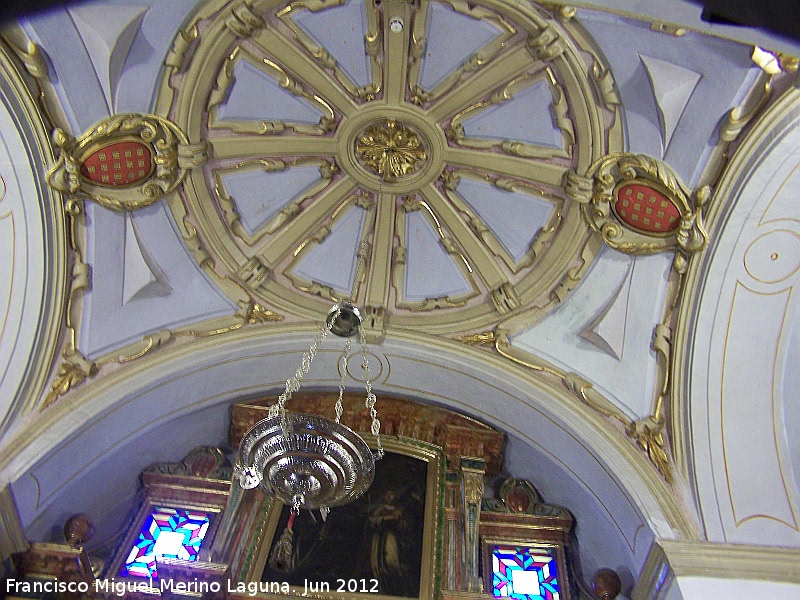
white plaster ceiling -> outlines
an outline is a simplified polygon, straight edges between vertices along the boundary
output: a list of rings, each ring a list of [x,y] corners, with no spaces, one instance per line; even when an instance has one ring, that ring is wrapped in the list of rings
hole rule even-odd
[[[790,192],[797,164],[796,94],[755,108],[766,112],[756,129],[764,144],[738,140],[744,148],[729,168],[716,150],[720,123],[734,106],[746,105],[763,85],[762,72],[750,59],[751,45],[695,31],[674,37],[631,15],[645,8],[619,3],[625,14],[581,7],[569,21],[576,57],[606,68],[614,85],[604,92],[602,72],[592,82],[591,133],[576,125],[570,139],[563,122],[581,119],[575,105],[559,121],[558,94],[534,64],[529,83],[507,103],[463,120],[467,139],[514,139],[544,149],[524,177],[513,160],[474,163],[482,176],[463,176],[449,197],[419,192],[430,209],[382,212],[387,227],[369,238],[374,257],[387,256],[382,267],[369,262],[360,295],[383,298],[386,322],[373,349],[378,390],[450,406],[508,432],[507,472],[530,479],[549,502],[565,505],[577,516],[584,575],[606,565],[638,575],[653,538],[695,537],[717,541],[798,546],[798,450],[796,374],[789,366],[798,354],[796,295],[798,213]],[[26,301],[21,315],[16,282],[26,277],[25,297],[46,296],[42,272],[67,264],[64,257],[41,258],[48,218],[29,215],[44,194],[42,165],[15,162],[13,127],[0,127],[9,157],[0,163],[6,194],[0,201],[0,245],[16,259],[0,269],[0,303],[7,325],[1,338],[4,480],[11,482],[29,537],[43,540],[72,513],[88,512],[99,522],[100,543],[109,539],[130,507],[140,471],[153,461],[176,461],[195,445],[224,442],[230,402],[278,390],[310,340],[311,322],[322,317],[334,296],[348,293],[376,184],[344,170],[327,180],[319,160],[344,160],[334,131],[301,157],[269,141],[238,145],[229,131],[268,121],[313,128],[326,113],[323,105],[278,86],[262,59],[307,67],[291,73],[309,89],[318,88],[338,124],[358,119],[364,105],[296,50],[247,41],[231,71],[234,80],[214,116],[207,103],[239,38],[223,28],[217,50],[203,36],[218,22],[225,3],[188,0],[140,2],[110,0],[83,4],[21,21],[22,30],[46,52],[50,84],[64,115],[58,125],[76,137],[112,113],[164,111],[218,151],[173,198],[126,215],[86,202],[86,262],[91,267],[91,286],[82,297],[78,346],[85,357],[106,365],[41,413],[36,398],[23,397],[31,378],[20,358],[48,350]],[[613,150],[641,153],[666,161],[689,188],[711,184],[725,196],[714,198],[707,224],[711,239],[680,308],[685,320],[674,363],[687,370],[671,384],[680,412],[672,414],[675,481],[670,487],[614,419],[607,419],[554,381],[482,347],[463,345],[457,337],[490,329],[505,318],[490,299],[504,281],[523,299],[510,316],[541,306],[509,334],[510,348],[586,380],[629,420],[646,419],[660,387],[659,354],[652,347],[654,330],[669,309],[673,253],[633,257],[608,248],[597,251],[587,233],[558,234],[546,247],[565,248],[566,256],[549,258],[546,272],[525,257],[564,199],[546,173],[588,169],[592,161]],[[431,2],[426,21],[428,45],[420,60],[419,84],[428,93],[502,32],[496,21],[473,19],[461,4]],[[211,331],[242,308],[221,279],[243,281],[237,270],[260,247],[281,235],[294,241],[264,260],[272,287],[253,292],[266,308],[282,313],[284,323],[250,326],[219,337],[169,338],[171,344],[130,362],[114,358],[137,356],[147,336],[190,329]],[[373,82],[374,68],[361,42],[371,26],[362,2],[351,2],[292,18],[301,31],[330,52],[354,88]],[[197,20],[207,64],[188,63],[197,75],[170,72],[173,42]],[[190,207],[206,197],[215,203],[205,218],[188,217],[212,252],[219,279],[198,261],[174,198]],[[316,220],[269,231],[282,209],[312,205],[308,198],[329,202]],[[652,15],[699,28],[689,2],[651,5]],[[223,226],[226,196],[241,217],[244,234],[209,242]],[[310,387],[336,388],[335,378],[320,375],[336,361],[334,351],[321,354]],[[509,189],[485,183],[492,167],[527,183]],[[26,237],[1,235],[11,216],[29,221]],[[558,286],[566,273],[583,265],[578,284],[562,298]],[[432,132],[453,117],[430,102]],[[324,225],[330,232],[303,253],[294,252]],[[486,6],[513,19],[509,4],[487,1]],[[367,192],[363,203],[341,204],[356,189]],[[771,41],[760,33],[738,30],[746,41]],[[13,108],[1,117],[21,124],[26,118]],[[477,83],[461,104],[484,98]],[[282,161],[230,170],[245,160]],[[416,111],[398,95],[391,110]],[[50,353],[61,322],[51,318]],[[284,27],[275,43],[294,43]],[[573,75],[553,69],[560,86]],[[10,206],[14,184],[24,202]],[[445,147],[453,164],[467,159]],[[778,505],[764,489],[781,490]],[[296,281],[319,284],[305,292]]]

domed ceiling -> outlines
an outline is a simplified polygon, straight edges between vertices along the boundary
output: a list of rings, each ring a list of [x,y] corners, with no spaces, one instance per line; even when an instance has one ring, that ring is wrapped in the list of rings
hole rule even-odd
[[[563,184],[568,170],[585,172],[594,160],[623,147],[616,106],[600,102],[580,53],[595,57],[594,69],[607,72],[596,50],[566,9],[559,23],[533,7],[511,7],[504,3],[352,1],[345,3],[255,3],[239,11],[209,13],[192,25],[199,42],[184,60],[177,89],[163,88],[158,103],[193,141],[207,142],[208,162],[191,172],[183,195],[169,204],[179,223],[191,223],[184,237],[196,234],[213,258],[216,273],[243,286],[261,303],[310,318],[328,309],[331,301],[350,296],[364,307],[372,338],[382,339],[384,326],[450,333],[491,326],[502,315],[533,305],[546,306],[553,288],[572,270],[587,266],[593,254],[578,203],[566,199]],[[355,282],[359,252],[363,255],[363,271]]]

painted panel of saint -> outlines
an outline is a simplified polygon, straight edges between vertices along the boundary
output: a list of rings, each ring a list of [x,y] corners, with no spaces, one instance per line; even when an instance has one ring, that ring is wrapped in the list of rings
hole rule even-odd
[[[332,509],[324,522],[318,511],[301,510],[293,525],[292,559],[285,569],[279,569],[268,560],[260,581],[284,582],[302,589],[309,585],[316,586],[327,581],[331,592],[344,583],[359,582],[358,589],[342,590],[363,592],[376,591],[383,595],[419,598],[424,527],[428,461],[397,453],[388,452],[377,464],[373,484],[365,494],[350,504]],[[287,524],[289,508],[284,506],[270,550],[271,557],[275,543]]]

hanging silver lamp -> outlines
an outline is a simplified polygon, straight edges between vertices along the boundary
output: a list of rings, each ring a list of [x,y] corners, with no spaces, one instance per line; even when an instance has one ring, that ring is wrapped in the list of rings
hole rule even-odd
[[[355,294],[367,247],[367,237],[364,236],[357,258],[354,278],[350,296],[334,305],[315,336],[308,351],[303,354],[301,365],[286,382],[284,391],[269,409],[268,417],[254,425],[244,436],[240,444],[234,474],[241,488],[250,489],[257,487],[267,494],[291,507],[293,515],[301,508],[322,510],[325,516],[329,508],[349,503],[363,494],[373,482],[375,463],[383,454],[380,438],[380,422],[377,417],[376,400],[372,388],[365,333],[360,313],[350,300]],[[344,339],[344,345],[338,360],[340,378],[338,398],[334,406],[335,420],[330,420],[320,416],[288,413],[284,405],[300,387],[300,381],[308,372],[320,346],[330,332]],[[371,433],[375,436],[377,449],[374,453],[357,433],[340,422],[343,410],[342,403],[352,338],[358,336],[366,394],[365,404],[371,418]],[[286,529],[291,538],[291,526]]]
[[[241,487],[248,490],[256,487],[293,508],[322,509],[343,505],[361,496],[373,482],[375,461],[384,454],[380,442],[380,425],[375,407],[376,398],[372,391],[364,332],[359,311],[348,302],[340,302],[334,306],[311,344],[294,376],[286,380],[286,387],[276,403],[270,407],[268,417],[257,423],[247,432],[241,441],[235,469]],[[339,396],[334,407],[335,421],[309,414],[292,414],[286,411],[285,404],[300,387],[300,381],[309,370],[319,347],[330,331],[346,339],[339,358],[340,376]],[[374,455],[361,436],[341,422],[344,382],[351,345],[349,338],[357,334],[361,345],[362,367],[366,383],[366,407],[372,418],[371,432],[376,436],[378,449]]]

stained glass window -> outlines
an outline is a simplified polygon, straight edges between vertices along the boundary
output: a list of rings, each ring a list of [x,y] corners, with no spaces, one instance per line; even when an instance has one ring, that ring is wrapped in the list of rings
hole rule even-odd
[[[160,507],[155,507],[145,521],[139,535],[130,552],[120,573],[123,576],[133,576],[157,578],[156,558],[165,557],[191,561],[196,560],[210,522],[210,515],[198,511]]]
[[[560,600],[561,596],[555,556],[552,548],[542,547],[529,547],[494,545],[492,553],[492,593],[495,598],[509,598],[517,600]]]

